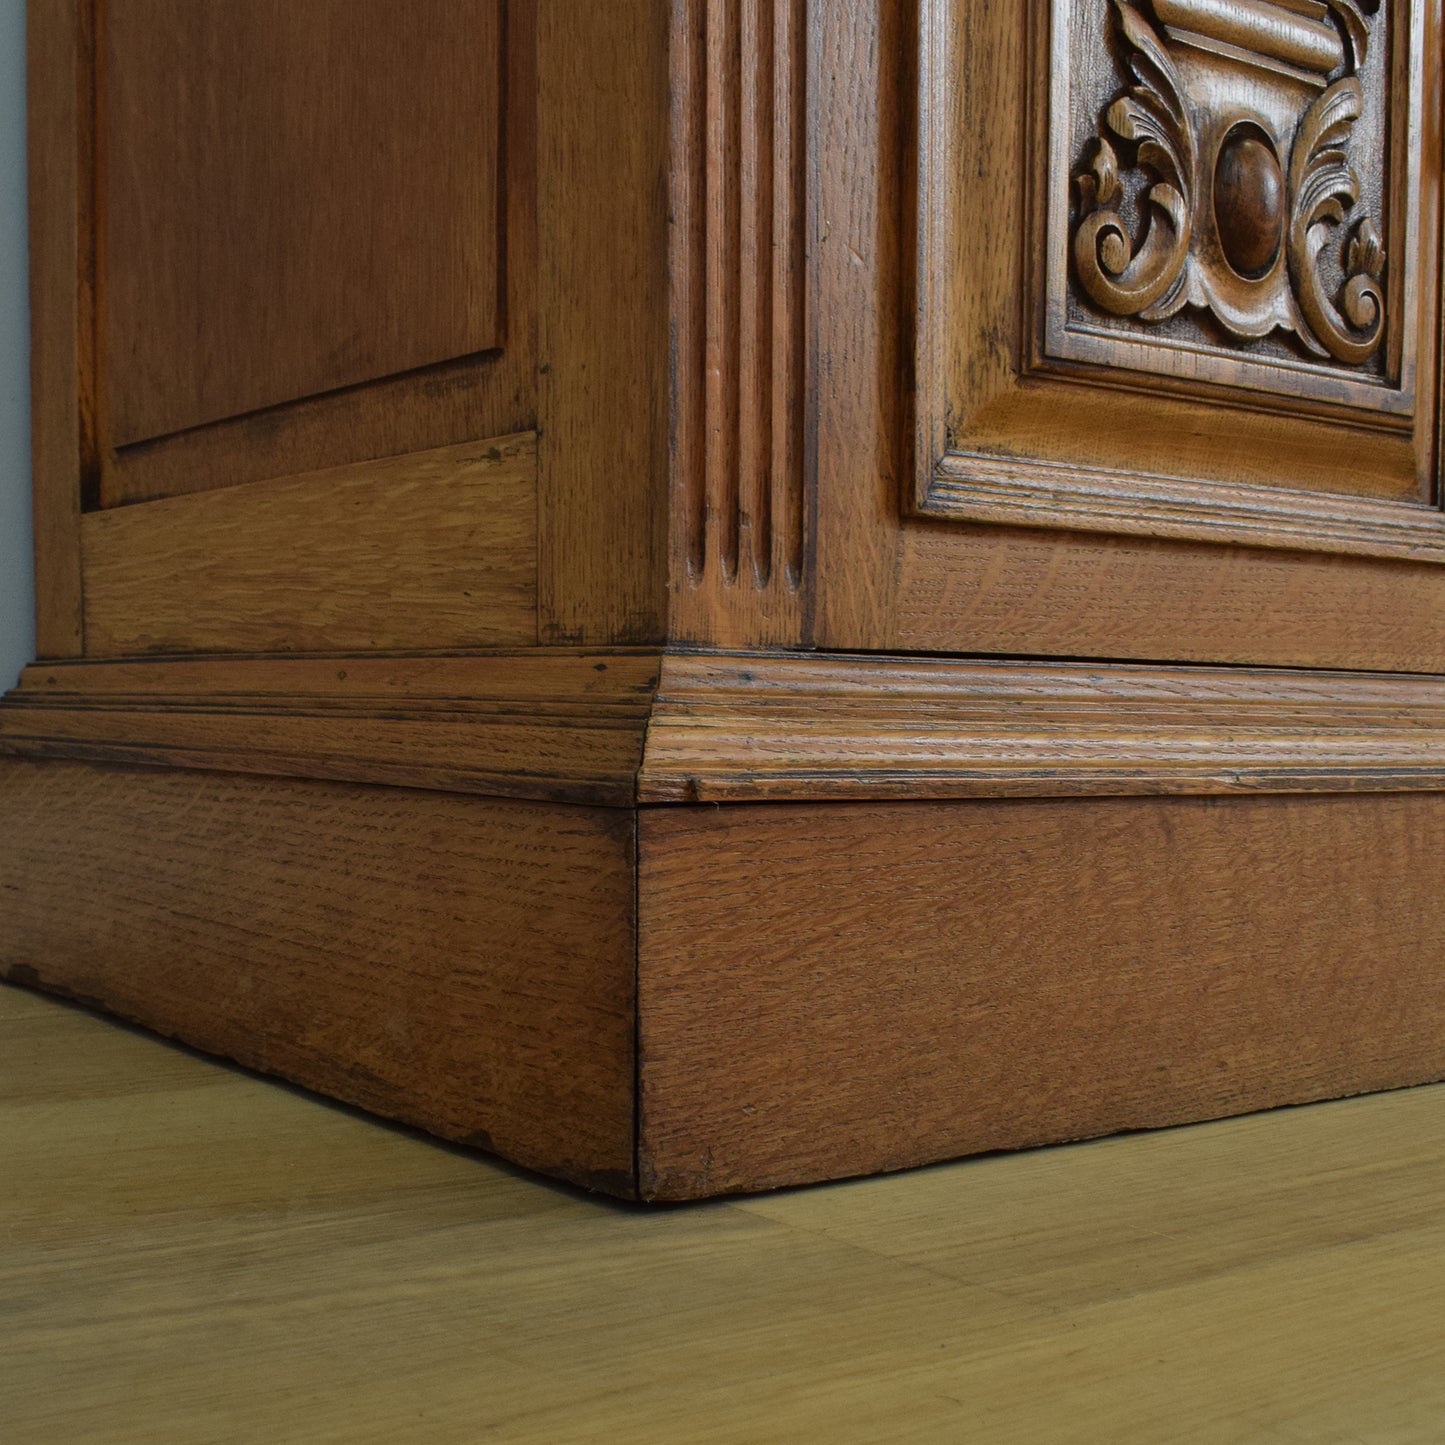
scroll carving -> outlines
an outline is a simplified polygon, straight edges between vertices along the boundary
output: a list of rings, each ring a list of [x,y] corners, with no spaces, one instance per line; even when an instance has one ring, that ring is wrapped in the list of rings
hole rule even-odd
[[[1351,140],[1365,103],[1361,71],[1382,20],[1375,0],[1112,0],[1130,84],[1107,105],[1074,177],[1079,203],[1072,247],[1076,281],[1091,303],[1112,315],[1148,324],[1164,322],[1190,307],[1211,314],[1230,339],[1250,341],[1289,332],[1309,356],[1358,367],[1379,351],[1386,327],[1385,251],[1377,221],[1364,202]]]

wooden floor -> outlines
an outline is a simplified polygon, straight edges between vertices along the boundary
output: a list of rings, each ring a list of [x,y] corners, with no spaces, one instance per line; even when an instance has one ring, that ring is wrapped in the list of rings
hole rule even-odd
[[[0,1439],[10,1445],[89,1442],[473,1442],[1222,1441],[1445,1441],[1445,1086],[752,1199],[650,1211],[595,1201],[190,1054],[68,1006],[0,987]]]

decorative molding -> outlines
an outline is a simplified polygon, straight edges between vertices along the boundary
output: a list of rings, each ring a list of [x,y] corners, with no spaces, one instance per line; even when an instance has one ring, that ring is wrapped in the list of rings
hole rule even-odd
[[[950,453],[943,456],[932,474],[927,511],[975,522],[1044,526],[1126,535],[1209,541],[1255,547],[1445,563],[1445,519],[1437,507],[1250,485],[1233,486],[1169,477],[1107,472],[1040,462]]]
[[[55,758],[381,784],[519,798],[621,805],[631,803],[658,663],[656,652],[577,652],[542,649],[469,656],[331,657],[44,663],[29,667],[0,707],[0,751],[31,758]]]
[[[330,657],[32,665],[0,706],[0,754],[375,784],[513,798],[608,805],[871,799],[1445,790],[1445,678],[1257,669],[995,661],[765,652],[577,652],[539,649],[471,656]]]
[[[1351,150],[1351,134],[1365,107],[1360,68],[1367,56],[1375,19],[1355,0],[1284,4],[1274,0],[1153,0],[1153,26],[1146,3],[1112,0],[1132,83],[1109,104],[1089,145],[1089,164],[1075,177],[1081,200],[1072,249],[1079,283],[1095,304],[1112,314],[1155,324],[1191,307],[1209,311],[1232,339],[1257,340],[1279,330],[1292,333],[1312,355],[1357,367],[1378,350],[1386,330],[1385,249],[1362,193]],[[1345,236],[1338,299],[1329,278],[1325,250]],[[1125,206],[1135,197],[1147,217],[1138,240],[1132,233]],[[1124,149],[1138,178],[1131,188],[1119,149]]]
[[[1271,670],[939,660],[900,657],[668,655],[654,706],[637,796],[645,803],[1064,796],[1445,790],[1445,678]]]
[[[736,587],[740,592],[792,594],[801,586],[804,558],[804,374],[806,0],[682,0],[674,34],[673,305],[673,465],[680,492],[678,549],[689,587]]]

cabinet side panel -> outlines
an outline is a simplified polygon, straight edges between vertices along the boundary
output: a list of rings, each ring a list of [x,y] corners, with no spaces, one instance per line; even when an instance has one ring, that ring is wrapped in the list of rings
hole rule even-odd
[[[80,153],[82,81],[88,86],[88,67],[84,66],[83,0],[29,5],[27,16],[32,430],[38,653],[43,657],[76,656],[82,651],[80,539],[81,477],[81,275],[82,183],[89,184]]]
[[[0,766],[0,975],[97,1006],[250,1066],[591,1187],[628,1195],[632,1178],[633,922],[631,812],[484,800],[392,789],[9,761]]]
[[[536,443],[531,433],[93,513],[82,519],[88,655],[95,657],[157,652],[245,652],[478,647],[529,643],[535,628],[536,530]]]
[[[644,809],[640,837],[641,1191],[655,1198],[693,1197],[895,1169],[969,1153],[1167,1125],[1445,1076],[1445,912],[1437,866],[1445,841],[1445,798],[1391,794],[1371,797],[798,805]]]
[[[667,283],[668,7],[660,0],[617,6],[541,0],[538,17],[539,411],[539,640],[544,643],[608,644],[661,640],[666,611],[668,287]]]
[[[415,0],[403,7],[362,0],[312,0],[302,7],[271,0],[233,0],[226,6],[194,5],[181,0],[107,0],[98,23],[102,302],[110,440],[119,446],[498,347],[501,342],[500,287],[501,7],[498,0]]]

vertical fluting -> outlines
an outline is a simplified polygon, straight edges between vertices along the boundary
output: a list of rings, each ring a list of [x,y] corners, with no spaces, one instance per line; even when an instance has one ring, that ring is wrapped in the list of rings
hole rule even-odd
[[[798,587],[802,573],[804,519],[803,476],[805,207],[805,0],[694,0],[679,28],[678,82],[687,97],[675,113],[680,148],[674,184],[682,273],[675,282],[678,365],[701,373],[677,378],[677,456],[684,478],[687,576],[699,584],[715,573],[723,583],[758,590]]]

